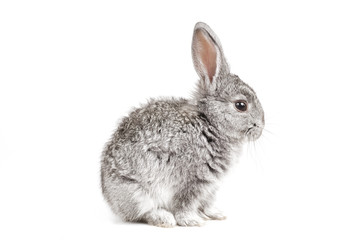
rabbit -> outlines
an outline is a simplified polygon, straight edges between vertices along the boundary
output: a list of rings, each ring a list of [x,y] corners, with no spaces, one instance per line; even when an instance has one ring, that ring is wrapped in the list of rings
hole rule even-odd
[[[173,98],[150,99],[147,103],[129,113],[129,116],[123,118],[110,140],[105,146],[101,161],[101,184],[103,196],[115,214],[119,216],[123,221],[147,223],[158,227],[191,226],[202,226],[206,220],[222,220],[226,217],[213,206],[216,192],[220,181],[234,163],[233,154],[237,149],[241,149],[243,144],[248,141],[254,141],[259,138],[264,127],[264,112],[254,90],[236,75],[230,73],[219,39],[207,24],[200,22],[195,25],[192,42],[192,56],[195,69],[200,78],[191,99]]]

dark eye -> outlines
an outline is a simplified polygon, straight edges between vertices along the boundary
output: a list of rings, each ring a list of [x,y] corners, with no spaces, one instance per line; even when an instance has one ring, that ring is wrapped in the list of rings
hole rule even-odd
[[[245,112],[247,109],[247,102],[244,100],[238,100],[240,101],[236,101],[235,104],[236,109],[241,112]]]

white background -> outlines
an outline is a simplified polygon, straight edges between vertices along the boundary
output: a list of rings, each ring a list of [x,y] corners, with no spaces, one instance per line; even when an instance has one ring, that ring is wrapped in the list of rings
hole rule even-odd
[[[189,3],[185,1],[71,1],[1,1],[0,8],[0,239],[196,239],[315,239],[360,239],[360,164],[359,143],[360,101],[359,92],[360,70],[360,9],[355,1],[193,1]],[[121,117],[150,97],[165,96],[178,96],[189,97],[198,79],[192,65],[190,49],[193,26],[198,21],[204,21],[210,25],[220,38],[231,69],[256,90],[266,113],[266,130],[262,138],[254,145],[247,146],[231,174],[225,179],[218,197],[218,205],[229,217],[224,221],[207,222],[204,227],[163,229],[141,224],[123,223],[113,216],[101,195],[99,179],[100,155],[104,144],[109,138]]]

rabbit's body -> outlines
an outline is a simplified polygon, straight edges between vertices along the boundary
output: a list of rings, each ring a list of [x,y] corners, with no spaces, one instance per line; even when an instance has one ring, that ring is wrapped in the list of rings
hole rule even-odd
[[[231,162],[230,156],[231,144],[228,138],[220,133],[199,110],[197,106],[184,99],[170,99],[157,101],[153,100],[146,105],[132,112],[129,117],[124,118],[105,149],[102,165],[102,179],[104,195],[116,213],[120,214],[124,219],[130,221],[141,220],[143,214],[154,209],[166,209],[170,211],[181,208],[185,197],[194,202],[195,208],[205,208],[212,199],[217,186],[218,179],[225,173]],[[187,196],[182,196],[185,190]],[[122,199],[120,206],[118,199]]]
[[[264,113],[254,91],[236,76],[230,73],[222,51],[220,43],[216,36],[208,26],[199,22],[195,27],[193,43],[193,57],[195,68],[201,78],[196,93],[192,99],[173,99],[150,100],[149,103],[131,112],[128,117],[123,118],[119,126],[106,146],[102,158],[101,177],[103,194],[114,212],[127,221],[143,221],[157,226],[170,227],[177,225],[188,226],[201,225],[204,219],[224,219],[223,215],[213,209],[212,205],[219,180],[227,171],[231,165],[234,149],[240,149],[245,139],[254,140],[260,136],[264,123]]]

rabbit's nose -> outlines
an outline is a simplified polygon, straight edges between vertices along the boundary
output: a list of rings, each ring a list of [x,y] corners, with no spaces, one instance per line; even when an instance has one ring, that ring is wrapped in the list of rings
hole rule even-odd
[[[255,123],[253,123],[253,127],[257,127],[261,128],[265,125],[263,123],[259,122]]]

